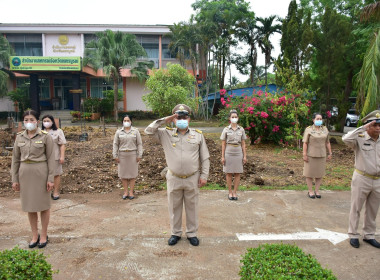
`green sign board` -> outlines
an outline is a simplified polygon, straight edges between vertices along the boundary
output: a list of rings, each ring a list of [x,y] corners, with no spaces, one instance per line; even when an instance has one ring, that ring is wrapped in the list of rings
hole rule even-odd
[[[10,56],[10,70],[16,70],[31,71],[35,70],[40,71],[81,71],[81,57],[51,57],[29,56]]]

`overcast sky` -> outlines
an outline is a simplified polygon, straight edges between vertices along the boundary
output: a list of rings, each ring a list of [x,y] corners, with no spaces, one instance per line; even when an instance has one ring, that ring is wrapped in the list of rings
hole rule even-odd
[[[0,0],[0,23],[63,23],[104,24],[165,24],[169,25],[181,21],[187,21],[193,12],[191,5],[196,0],[90,0]],[[286,16],[290,0],[246,0],[250,5],[256,16],[263,17],[267,17],[271,15],[277,15],[283,18]],[[272,36],[272,42],[275,48],[273,55],[276,58],[280,50],[279,44],[280,36]],[[263,66],[264,62],[264,56],[260,53],[258,64]],[[239,74],[234,74],[240,78]]]

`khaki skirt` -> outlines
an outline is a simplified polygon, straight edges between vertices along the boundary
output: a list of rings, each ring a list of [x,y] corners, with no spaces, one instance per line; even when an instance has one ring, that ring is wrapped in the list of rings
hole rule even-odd
[[[48,167],[47,162],[35,163],[31,163],[29,164],[21,162],[19,170],[20,196],[21,200],[22,210],[26,212],[39,212],[44,211],[50,209],[50,205],[51,201],[50,196],[50,192],[47,191]]]
[[[304,162],[303,176],[311,178],[321,178],[325,175],[326,163],[326,157],[312,157],[308,156],[308,162]]]
[[[57,160],[56,159],[55,164],[54,176],[58,176],[63,174],[63,171],[62,164],[59,163],[59,160]]]
[[[137,151],[132,151],[128,152],[119,152],[119,159],[120,161],[118,165],[118,175],[120,179],[133,179],[137,177],[138,175],[138,162],[136,161],[137,155]]]
[[[223,172],[226,173],[243,173],[243,156],[242,147],[240,146],[234,147],[236,146],[228,145],[227,143],[225,153],[225,164],[223,167]]]

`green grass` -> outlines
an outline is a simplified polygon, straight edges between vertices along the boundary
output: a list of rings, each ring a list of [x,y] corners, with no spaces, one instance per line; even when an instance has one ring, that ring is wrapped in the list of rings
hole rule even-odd
[[[304,191],[308,190],[307,185],[300,185],[278,186],[265,186],[251,185],[245,186],[247,185],[241,185],[243,186],[239,186],[239,191],[249,191],[270,190],[289,190]],[[206,184],[206,186],[202,187],[202,190],[228,190],[227,186],[213,183],[208,183],[210,184]],[[325,186],[321,186],[321,190],[342,191],[350,190],[350,188],[348,187],[336,185],[329,185]]]

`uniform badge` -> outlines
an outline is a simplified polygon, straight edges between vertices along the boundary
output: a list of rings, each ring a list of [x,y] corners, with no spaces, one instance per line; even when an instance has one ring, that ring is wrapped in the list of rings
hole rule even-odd
[[[376,113],[376,118],[380,118],[380,114],[378,113]]]
[[[44,142],[40,141],[35,141],[36,144],[42,144]]]
[[[184,110],[185,109],[184,106],[181,105],[179,108],[179,110]]]
[[[174,143],[171,145],[174,147],[177,145]]]
[[[361,137],[364,137],[364,134],[360,134],[357,136]]]

